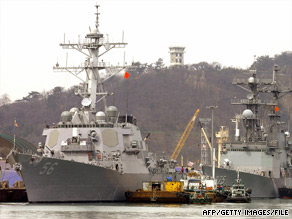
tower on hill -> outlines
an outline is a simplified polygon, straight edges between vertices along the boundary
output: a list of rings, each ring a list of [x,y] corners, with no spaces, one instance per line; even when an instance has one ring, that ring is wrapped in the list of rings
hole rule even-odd
[[[184,65],[184,59],[185,47],[174,46],[170,46],[172,47],[169,47],[170,59],[170,64],[171,66],[176,65]]]

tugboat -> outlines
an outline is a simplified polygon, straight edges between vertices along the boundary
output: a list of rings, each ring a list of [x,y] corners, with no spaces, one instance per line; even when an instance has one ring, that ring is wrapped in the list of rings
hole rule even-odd
[[[230,192],[230,191],[231,190],[226,187],[221,186],[219,185],[215,191],[215,200],[212,202],[224,202],[226,201],[228,196]]]
[[[278,189],[279,194],[279,198],[286,199],[292,199],[292,188],[282,187]]]
[[[43,130],[43,134],[46,138],[45,142],[39,144],[40,155],[12,150],[8,157],[10,162],[15,165],[25,184],[29,202],[85,202],[108,201],[126,201],[125,193],[128,189],[135,192],[144,181],[162,181],[169,175],[176,175],[175,171],[176,161],[172,160],[158,159],[154,153],[150,152],[142,137],[140,130],[137,126],[135,117],[131,115],[121,115],[116,107],[107,105],[106,97],[114,93],[105,91],[103,84],[110,78],[120,72],[124,72],[125,79],[129,77],[126,66],[114,66],[103,60],[99,61],[100,57],[114,48],[123,48],[128,44],[123,41],[115,43],[108,40],[99,30],[99,6],[96,4],[96,11],[95,28],[90,29],[90,33],[86,34],[86,39],[80,39],[75,43],[71,41],[59,44],[65,49],[71,49],[85,55],[85,61],[76,67],[62,66],[57,63],[53,70],[58,71],[65,71],[80,79],[82,83],[76,88],[75,93],[83,98],[79,107],[75,107],[62,113],[60,122]],[[100,74],[108,72],[108,77],[102,78]],[[96,103],[103,103],[98,107]],[[180,179],[178,174],[175,179]],[[85,72],[83,78],[81,72]]]
[[[242,182],[241,184],[241,180],[239,177],[239,172],[238,170],[237,176],[236,183],[231,186],[229,195],[228,196],[226,200],[228,202],[244,203],[248,203],[251,202],[250,192],[251,192],[248,188],[247,190]]]

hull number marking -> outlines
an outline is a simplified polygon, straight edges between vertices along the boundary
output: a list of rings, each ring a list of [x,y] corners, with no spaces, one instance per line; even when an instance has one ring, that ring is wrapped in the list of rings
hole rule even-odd
[[[56,162],[52,164],[52,162],[46,162],[43,167],[41,171],[40,170],[39,174],[42,175],[46,173],[48,175],[49,175],[53,172],[55,168],[58,164],[57,162]]]

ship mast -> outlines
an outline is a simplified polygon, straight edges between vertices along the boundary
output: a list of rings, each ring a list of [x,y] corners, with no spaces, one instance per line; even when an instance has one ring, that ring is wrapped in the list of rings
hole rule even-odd
[[[86,36],[90,41],[89,40],[90,46],[88,47],[89,53],[90,51],[91,56],[87,61],[87,65],[86,72],[88,76],[88,92],[90,96],[91,102],[92,100],[91,106],[91,110],[95,112],[96,95],[99,95],[104,97],[108,95],[108,93],[104,93],[103,87],[100,79],[99,74],[98,60],[99,52],[100,42],[104,35],[100,33],[98,29],[99,24],[99,20],[98,5],[96,5],[96,20],[95,25],[96,29],[91,31],[92,32],[86,35]],[[106,98],[103,98],[104,106],[106,112],[107,105],[106,102]],[[97,93],[96,88],[98,88],[98,92]]]
[[[236,85],[245,90],[248,91],[247,97],[248,98],[239,100],[235,100],[230,104],[246,105],[247,110],[245,110],[242,116],[243,121],[246,128],[246,135],[245,137],[247,142],[254,142],[262,140],[262,136],[260,124],[259,113],[259,106],[264,104],[259,98],[259,89],[261,86],[265,86],[267,84],[271,83],[271,81],[261,80],[257,79],[256,71],[252,69],[251,73],[252,75],[247,79],[249,80],[241,79],[234,79],[232,83],[232,84]],[[244,87],[244,85],[248,87],[248,88]]]
[[[86,56],[85,62],[77,67],[60,67],[58,63],[52,68],[56,71],[66,71],[70,73],[82,81],[83,83],[80,84],[76,93],[84,98],[82,101],[83,108],[87,111],[96,112],[96,103],[103,100],[104,108],[105,112],[107,108],[106,97],[112,95],[112,93],[106,92],[103,87],[103,82],[109,78],[106,78],[102,80],[100,76],[99,71],[105,69],[110,69],[114,68],[119,70],[114,73],[115,74],[125,69],[125,66],[110,66],[110,64],[105,62],[99,62],[99,58],[113,48],[124,48],[128,44],[123,42],[115,43],[110,43],[104,39],[104,35],[99,32],[99,13],[98,11],[99,5],[96,5],[96,14],[95,29],[90,29],[90,33],[86,34],[86,39],[81,42],[80,40],[76,43],[65,42],[60,44],[64,49],[74,49]],[[85,70],[86,73],[86,80],[84,80],[78,75]],[[104,46],[105,51],[100,54],[100,47]],[[97,101],[97,96],[100,98]],[[88,53],[84,51],[86,49]],[[112,77],[113,75],[109,76]]]
[[[241,116],[245,125],[246,131],[245,142],[251,142],[264,141],[266,136],[263,136],[263,131],[260,125],[259,111],[259,107],[263,105],[271,106],[271,111],[269,115],[270,120],[269,131],[269,141],[271,142],[276,139],[276,135],[279,131],[279,125],[283,123],[280,120],[281,115],[277,111],[277,106],[279,103],[279,99],[288,93],[292,92],[292,88],[279,88],[276,81],[276,76],[279,70],[277,65],[275,65],[273,71],[273,79],[258,79],[256,74],[256,70],[251,71],[252,76],[247,79],[249,80],[241,79],[234,79],[232,83],[245,90],[248,91],[247,98],[239,100],[233,100],[232,104],[246,105],[247,110],[245,110]],[[273,93],[273,100],[268,102],[269,101],[262,101],[258,98],[260,93]]]
[[[273,71],[273,76],[272,83],[267,87],[263,88],[260,92],[267,93],[272,93],[273,97],[272,104],[274,107],[271,108],[271,111],[269,115],[270,121],[269,128],[270,126],[270,135],[271,133],[270,139],[276,139],[276,133],[280,133],[280,125],[284,123],[281,120],[281,116],[279,112],[279,108],[277,107],[279,103],[279,99],[280,99],[287,94],[292,92],[292,89],[287,87],[279,87],[276,80],[276,77],[279,71],[278,65],[275,65]]]

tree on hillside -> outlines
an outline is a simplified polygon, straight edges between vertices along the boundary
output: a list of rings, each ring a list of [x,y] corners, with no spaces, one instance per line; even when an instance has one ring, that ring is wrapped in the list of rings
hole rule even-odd
[[[33,91],[29,92],[28,96],[24,97],[23,98],[24,101],[30,101],[38,99],[39,99],[43,96],[38,92],[36,91]]]
[[[213,65],[208,64],[210,63],[204,62],[199,62],[201,63],[193,64],[191,65],[191,69],[195,71],[199,71],[205,69],[214,69]]]
[[[256,61],[251,65],[250,69],[256,69],[258,71],[270,70],[273,69],[274,63],[274,59],[269,57],[268,55],[264,56],[257,57]]]
[[[47,103],[49,108],[55,108],[59,106],[62,100],[62,96],[63,98],[65,94],[64,95],[64,91],[63,93],[64,89],[63,87],[56,86],[58,87],[56,87],[52,90],[50,95],[48,96]]]
[[[134,67],[133,70],[128,70],[129,73],[143,74],[143,73],[147,67],[147,63],[143,64],[139,62],[133,62],[132,65]]]
[[[11,104],[11,100],[8,94],[4,93],[0,98],[0,106],[9,104],[10,102]]]
[[[164,66],[163,60],[164,59],[160,58],[154,63],[154,68],[156,71],[160,71]]]
[[[53,91],[53,95],[57,95],[62,93],[64,90],[64,89],[65,88],[61,87],[58,86],[54,88]]]

